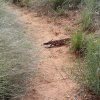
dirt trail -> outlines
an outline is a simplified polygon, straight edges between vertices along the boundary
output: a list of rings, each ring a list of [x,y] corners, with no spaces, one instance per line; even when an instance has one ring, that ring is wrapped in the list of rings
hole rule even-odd
[[[31,81],[31,88],[26,91],[26,95],[25,96],[22,100],[73,100],[77,86],[76,85],[73,81],[69,79],[67,75],[63,72],[63,68],[66,66],[69,67],[73,66],[71,55],[69,52],[69,51],[68,47],[63,47],[48,49],[44,48],[43,43],[53,39],[58,39],[67,37],[67,35],[65,35],[63,30],[61,29],[59,25],[56,25],[46,18],[41,16],[40,18],[37,14],[38,13],[32,12],[28,12],[27,10],[21,9],[17,7],[14,6],[9,8],[10,9],[17,13],[20,19],[25,25],[27,29],[27,33],[33,40],[33,41],[37,47],[38,51],[37,55],[38,55],[40,59],[37,61],[38,65],[37,63],[38,70],[35,76]]]

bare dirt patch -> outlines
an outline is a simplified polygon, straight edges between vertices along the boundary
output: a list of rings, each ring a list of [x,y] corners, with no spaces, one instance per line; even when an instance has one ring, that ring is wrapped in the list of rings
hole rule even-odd
[[[43,43],[49,41],[53,39],[61,39],[66,37],[70,37],[70,35],[69,33],[71,32],[70,27],[74,27],[72,23],[74,19],[70,21],[69,21],[68,17],[67,19],[62,19],[60,22],[59,19],[52,21],[53,20],[43,16],[39,17],[34,11],[30,12],[27,10],[18,8],[18,7],[13,6],[8,8],[10,9],[16,13],[19,17],[19,18],[25,26],[27,30],[27,34],[30,36],[37,48],[36,48],[38,52],[37,51],[37,56],[39,56],[39,60],[38,58],[37,63],[38,70],[35,76],[30,80],[31,84],[30,88],[26,90],[26,94],[23,98],[23,100],[73,100],[76,93],[76,91],[78,88],[77,84],[68,78],[68,77],[63,70],[63,69],[65,66],[70,67],[74,65],[74,64],[71,58],[72,55],[69,52],[69,47],[65,47],[65,46],[57,48],[48,49],[44,48]],[[64,27],[68,30],[67,31],[61,26],[67,25],[67,27]]]

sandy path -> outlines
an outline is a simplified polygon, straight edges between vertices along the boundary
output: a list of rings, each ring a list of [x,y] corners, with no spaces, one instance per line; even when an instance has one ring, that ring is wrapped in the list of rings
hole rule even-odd
[[[45,42],[46,42],[53,39],[58,39],[66,37],[64,36],[68,37],[64,34],[63,35],[63,31],[59,29],[59,24],[58,26],[53,24],[54,23],[48,23],[47,19],[43,17],[38,17],[36,13],[34,12],[30,12],[30,13],[26,10],[21,9],[16,7],[10,7],[10,9],[11,9],[18,14],[19,17],[22,22],[23,22],[27,29],[27,35],[28,33],[33,40],[33,41],[36,45],[38,50],[37,54],[39,57],[38,63],[37,64],[38,70],[35,76],[35,77],[32,78],[31,83],[31,88],[26,91],[26,95],[25,96],[22,100],[73,100],[74,95],[76,90],[76,84],[71,80],[68,77],[63,71],[62,69],[66,66],[69,67],[73,66],[73,63],[71,59],[71,56],[68,50],[68,47],[64,47],[48,49],[44,48],[42,44]],[[59,33],[60,30],[60,34],[56,36],[54,33]]]

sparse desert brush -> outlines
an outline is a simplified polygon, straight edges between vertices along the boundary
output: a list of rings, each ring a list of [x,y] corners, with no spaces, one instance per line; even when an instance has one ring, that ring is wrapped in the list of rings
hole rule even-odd
[[[97,10],[98,12],[99,6],[96,4],[100,4],[98,0],[84,0],[84,4],[83,8],[84,8],[81,14],[81,26],[85,32],[86,30],[89,31],[94,31],[95,29],[94,18],[95,20],[94,15],[94,14]]]
[[[90,30],[92,28],[93,24],[93,19],[92,12],[87,8],[85,8],[82,13],[81,16],[81,26],[84,31],[86,30]]]
[[[84,33],[81,31],[79,30],[74,33],[73,34],[70,45],[70,48],[72,52],[83,54],[85,49],[85,40]]]
[[[99,95],[100,95],[100,40],[96,41],[95,41],[93,37],[89,36],[85,39],[86,43],[85,54],[83,58],[82,59],[78,59],[78,63],[75,67],[71,69],[72,76],[74,79],[75,80],[82,86],[89,90],[91,90],[94,94]]]
[[[4,4],[5,5],[0,5],[0,100],[10,100],[14,97],[16,96],[16,97],[21,95],[27,87],[28,84],[26,84],[26,78],[28,82],[28,79],[31,78],[30,75],[31,74],[35,72],[33,70],[36,68],[33,68],[33,59],[34,57],[32,56],[34,49],[32,49],[31,42],[28,38],[24,33],[25,31],[23,27],[20,23],[21,22],[17,19],[17,15],[16,15],[12,12],[6,8],[7,4],[6,5]],[[2,4],[4,3],[3,1]]]
[[[57,8],[56,13],[58,16],[66,16],[67,18],[68,15],[68,11],[62,8]]]
[[[28,6],[29,4],[32,0],[13,0],[13,1],[14,4],[18,4],[22,6]]]
[[[86,52],[85,53],[85,57],[84,64],[82,65],[85,65],[81,67],[83,67],[82,83],[91,90],[94,91],[95,94],[100,95],[100,76],[98,76],[97,75],[97,71],[100,67],[100,40],[98,44],[96,41],[95,43],[93,39],[89,39],[87,45]],[[99,74],[100,75],[100,71]]]
[[[28,6],[31,1],[32,0],[21,0],[21,5],[24,6]]]
[[[96,2],[98,2],[98,0],[84,0],[85,7],[89,8],[88,9],[88,10],[93,11],[96,5]]]
[[[58,7],[62,7],[62,4],[65,3],[63,2],[67,0],[51,0],[54,4],[54,10],[57,10]]]

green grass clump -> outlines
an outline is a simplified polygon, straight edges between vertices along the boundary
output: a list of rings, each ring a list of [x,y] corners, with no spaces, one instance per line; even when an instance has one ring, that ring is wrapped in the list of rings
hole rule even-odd
[[[66,16],[67,18],[68,14],[68,11],[64,9],[59,7],[60,8],[57,8],[56,12],[58,16]]]
[[[93,42],[93,39],[89,39],[88,41],[85,55],[85,59],[83,63],[83,66],[80,67],[80,70],[82,67],[81,78],[82,79],[81,82],[82,84],[94,92],[95,94],[100,95],[100,71],[99,68],[100,70],[100,40],[99,43]],[[97,72],[98,70],[99,70],[99,72]]]
[[[16,4],[20,4],[22,6],[28,6],[31,1],[32,0],[13,0],[13,3]]]
[[[99,95],[100,95],[100,40],[99,38],[96,42],[93,37],[87,36],[89,37],[85,38],[86,43],[85,45],[86,49],[85,47],[85,52],[84,57],[80,60],[79,58],[79,62],[77,66],[71,69],[72,76],[74,80],[75,80],[82,86],[88,89],[89,90],[91,90],[94,94]]]
[[[91,11],[93,11],[95,6],[96,6],[96,2],[98,2],[98,0],[84,0],[84,3],[87,8]]]
[[[71,47],[69,48],[73,51],[72,52],[78,53],[76,52],[81,53],[83,54],[85,49],[85,45],[84,36],[82,31],[76,31],[76,33],[74,33],[71,40],[71,45],[70,43]]]
[[[67,10],[71,8],[72,9],[74,9],[78,7],[78,6],[81,2],[81,0],[52,0],[54,4],[54,10],[57,10],[58,8],[59,7],[68,9]]]
[[[21,0],[21,5],[26,6],[28,6],[31,0]]]
[[[93,15],[95,11],[95,8],[98,6],[96,6],[98,2],[99,4],[98,0],[84,0],[84,8],[81,14],[81,25],[83,30],[86,31],[86,30],[90,31],[94,31],[94,22]]]
[[[58,7],[62,7],[62,5],[65,0],[52,0],[54,4],[54,8],[56,11]]]
[[[81,16],[81,26],[84,31],[86,30],[90,30],[92,28],[93,24],[93,18],[92,13],[89,9],[85,8],[82,13]]]

